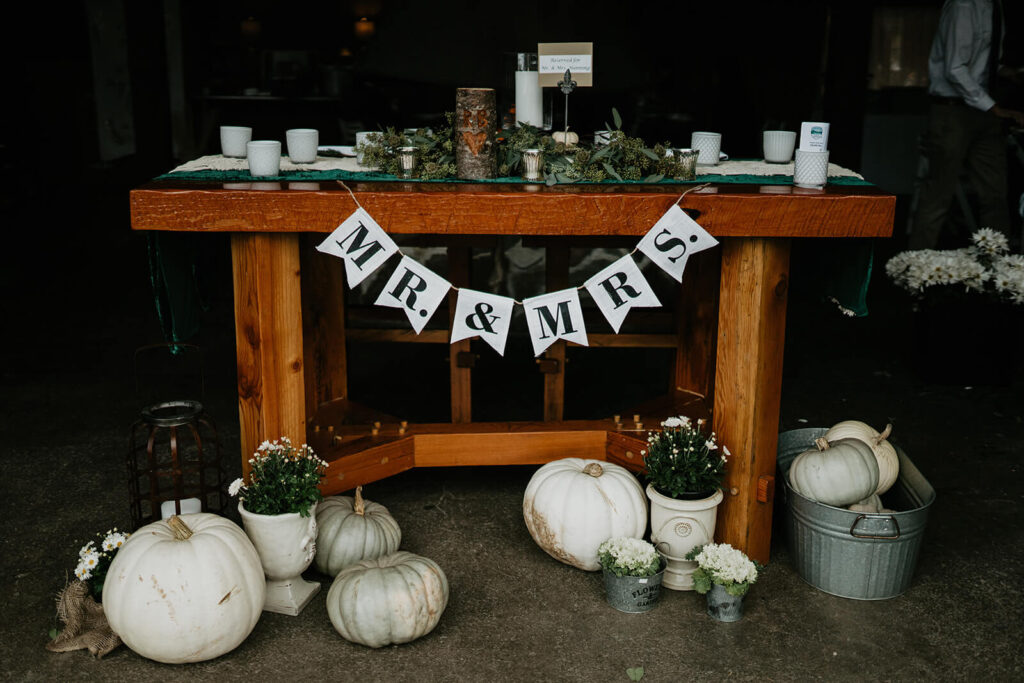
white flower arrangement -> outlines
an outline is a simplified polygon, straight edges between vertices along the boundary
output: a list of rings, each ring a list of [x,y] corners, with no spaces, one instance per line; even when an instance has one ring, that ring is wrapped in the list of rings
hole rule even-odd
[[[602,568],[618,576],[629,576],[644,577],[656,575],[661,569],[662,561],[654,546],[650,543],[641,539],[625,537],[619,537],[606,540],[598,547],[598,555]]]
[[[923,296],[929,288],[961,286],[964,292],[974,292],[991,295],[1014,304],[1024,304],[1024,255],[1010,254],[1007,236],[989,228],[983,228],[973,233],[971,246],[952,250],[911,250],[898,253],[887,262],[885,268],[887,274],[895,283],[915,296]]]
[[[689,494],[708,496],[721,487],[729,452],[723,444],[720,451],[715,432],[705,433],[706,420],[702,418],[693,421],[687,415],[666,418],[661,424],[662,431],[648,433],[648,448],[640,451],[645,463],[647,480],[662,494],[674,498],[685,497]]]
[[[89,541],[79,550],[79,558],[74,574],[81,581],[91,581],[91,588],[93,595],[98,599],[101,595],[106,574],[114,556],[127,540],[131,533],[119,531],[116,527],[104,533],[96,535],[101,539],[97,548],[96,541]]]
[[[751,585],[755,583],[762,568],[760,564],[749,559],[746,554],[728,544],[716,544],[712,543],[696,547],[686,555],[686,559],[697,562],[698,566],[693,575],[695,591],[706,594],[714,584],[720,584],[729,594],[739,597],[745,595]]]
[[[265,441],[259,445],[255,454],[248,461],[249,466],[248,483],[243,479],[236,479],[229,486],[228,493],[243,502],[246,510],[255,514],[275,515],[289,513],[298,513],[302,516],[309,516],[311,506],[323,499],[318,487],[325,474],[328,463],[317,456],[311,447],[304,443],[296,449],[288,437],[282,437],[278,440]]]

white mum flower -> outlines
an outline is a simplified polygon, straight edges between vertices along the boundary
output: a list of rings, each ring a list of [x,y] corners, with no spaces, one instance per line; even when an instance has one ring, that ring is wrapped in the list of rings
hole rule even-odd
[[[233,497],[237,495],[244,485],[243,478],[236,478],[229,486],[228,491],[229,495]]]
[[[673,417],[669,417],[660,424],[664,427],[671,428],[678,428],[683,426],[684,424],[679,418]]]

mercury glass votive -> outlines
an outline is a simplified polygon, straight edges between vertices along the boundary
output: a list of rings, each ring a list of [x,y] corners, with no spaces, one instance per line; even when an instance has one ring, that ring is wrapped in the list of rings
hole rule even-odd
[[[522,161],[523,169],[522,178],[526,180],[540,180],[542,176],[543,156],[540,149],[527,149],[522,151]]]
[[[412,178],[417,164],[417,148],[412,146],[398,147],[398,158],[402,178]]]

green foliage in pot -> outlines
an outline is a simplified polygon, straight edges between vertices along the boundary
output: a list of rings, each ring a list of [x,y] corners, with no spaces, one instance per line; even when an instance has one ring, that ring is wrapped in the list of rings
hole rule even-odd
[[[319,485],[326,471],[327,463],[318,457],[307,444],[295,449],[287,436],[273,442],[264,441],[249,461],[250,469],[247,483],[242,479],[237,479],[229,486],[229,493],[243,502],[247,511],[256,514],[271,515],[298,513],[304,517],[309,515],[310,506],[322,500]]]
[[[697,562],[698,566],[693,574],[694,588],[698,593],[705,594],[710,591],[713,584],[720,584],[731,596],[742,597],[747,593],[751,585],[755,583],[763,566],[759,563],[748,558],[746,554],[728,544],[719,544],[711,543],[693,548],[686,556],[686,560]]]
[[[622,537],[607,539],[598,547],[598,556],[602,569],[620,577],[626,576],[645,577],[656,575],[662,568],[662,559],[652,544],[641,539]]]
[[[412,176],[422,180],[433,180],[454,177],[456,173],[454,146],[454,112],[446,112],[445,123],[436,129],[421,128],[405,133],[390,127],[380,132],[371,133],[358,151],[362,151],[364,163],[371,167],[377,167],[380,171],[394,175],[401,175],[398,157],[398,148],[408,146],[416,147],[418,162]]]
[[[648,449],[641,451],[646,468],[646,479],[661,494],[674,498],[699,498],[708,497],[721,488],[729,452],[724,445],[719,449],[714,432],[704,433],[705,420],[699,418],[695,423],[687,416],[669,417],[661,423],[662,431],[648,433]]]

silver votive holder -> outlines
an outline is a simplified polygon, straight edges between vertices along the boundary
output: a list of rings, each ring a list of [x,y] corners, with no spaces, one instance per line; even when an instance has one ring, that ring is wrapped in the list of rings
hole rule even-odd
[[[412,178],[417,164],[417,148],[412,146],[398,147],[398,155],[399,165],[401,173],[401,177],[406,178]]]
[[[678,180],[696,180],[696,168],[699,155],[699,150],[684,148],[682,149],[673,149],[672,153],[680,165],[679,175],[674,177]]]
[[[522,178],[526,180],[540,180],[542,176],[543,156],[540,149],[527,149],[522,151],[522,165],[523,169]]]

